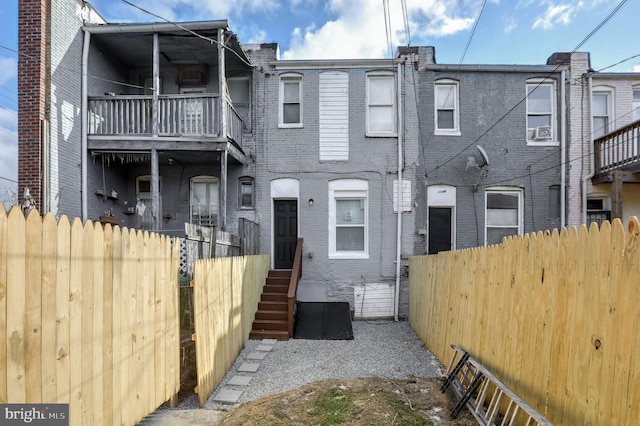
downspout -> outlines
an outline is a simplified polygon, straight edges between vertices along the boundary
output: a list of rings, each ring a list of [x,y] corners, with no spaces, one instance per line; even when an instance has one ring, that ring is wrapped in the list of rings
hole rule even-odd
[[[402,219],[403,193],[402,189],[403,187],[402,174],[403,166],[402,149],[403,127],[403,118],[401,104],[402,99],[401,92],[402,87],[401,74],[401,64],[397,64],[397,107],[398,129],[398,142],[397,146],[398,150],[397,200],[397,226],[396,267],[395,290],[394,321],[398,321],[400,289],[401,254],[402,244]]]
[[[87,181],[87,150],[88,144],[87,140],[88,102],[88,65],[90,41],[91,33],[85,30],[82,57],[81,92],[81,128],[80,130],[81,136],[81,216],[83,224],[87,220],[88,216]]]
[[[560,227],[563,228],[566,226],[566,170],[567,165],[566,158],[566,86],[565,75],[566,71],[561,71],[561,132],[560,136],[561,150],[561,165],[560,208],[560,214],[561,220]]]
[[[587,225],[587,182],[595,175],[594,154],[594,150],[592,133],[593,125],[593,115],[591,114],[592,92],[592,77],[589,72],[588,83],[588,104],[590,107],[588,111],[589,117],[589,167],[589,173],[583,177],[582,184],[582,223]],[[584,126],[582,122],[582,131],[584,135]],[[582,139],[584,142],[584,137]]]

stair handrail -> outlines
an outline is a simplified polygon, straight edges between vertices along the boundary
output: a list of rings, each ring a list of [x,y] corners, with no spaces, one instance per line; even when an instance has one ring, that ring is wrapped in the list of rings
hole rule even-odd
[[[288,298],[288,314],[287,318],[288,326],[288,331],[289,337],[293,337],[294,315],[298,283],[301,277],[302,253],[303,238],[298,238],[297,240],[295,253],[293,262],[292,269],[287,296]]]

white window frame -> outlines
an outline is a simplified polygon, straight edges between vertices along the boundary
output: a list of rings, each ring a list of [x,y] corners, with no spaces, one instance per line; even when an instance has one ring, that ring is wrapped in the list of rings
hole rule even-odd
[[[522,188],[504,186],[506,187],[493,187],[485,189],[485,202],[484,206],[485,214],[485,225],[484,238],[485,246],[489,245],[488,240],[488,229],[512,229],[516,230],[516,235],[520,235],[523,234],[524,228],[524,192]],[[518,200],[517,225],[489,225],[489,215],[488,202],[490,194],[503,194],[512,195],[514,194],[518,196]]]
[[[526,139],[528,145],[539,146],[557,146],[559,143],[557,137],[557,90],[555,80],[547,79],[531,79],[526,81],[525,89],[526,105]],[[533,112],[529,111],[529,88],[535,89],[539,87],[549,87],[551,94],[549,111],[541,112]],[[538,139],[535,138],[536,127],[529,127],[529,116],[545,116],[550,114],[550,119],[551,135],[549,139],[542,138]]]
[[[397,99],[395,74],[387,72],[371,72],[366,75],[366,136],[373,137],[397,137]],[[372,88],[371,81],[375,80],[389,80],[391,84],[391,97],[390,102],[375,102],[371,93]],[[391,128],[379,130],[381,129],[372,130],[372,117],[371,110],[373,108],[385,108],[390,109],[391,119]]]
[[[303,77],[301,74],[293,73],[287,73],[280,76],[279,91],[279,128],[303,128],[303,100],[302,93]],[[285,123],[284,120],[284,104],[285,106],[284,90],[285,84],[290,84],[293,83],[297,83],[298,85],[299,122]]]
[[[461,136],[460,128],[459,113],[460,115],[459,106],[459,82],[451,79],[443,79],[441,80],[437,80],[434,85],[434,118],[435,128],[434,133],[438,135]],[[438,87],[451,87],[453,91],[453,108],[439,108]],[[453,111],[453,128],[439,128],[438,112],[441,110],[449,110]]]
[[[151,185],[152,175],[144,175],[136,177],[136,227],[143,230],[153,230],[153,217],[152,206],[153,196],[151,190]],[[162,211],[162,187],[163,181],[162,176],[159,176],[159,186],[158,209],[157,215],[160,216]],[[148,184],[149,191],[141,191],[141,182],[145,182],[145,188]],[[162,224],[158,216],[157,225],[161,228]]]
[[[632,88],[632,120],[635,121],[640,120],[640,85],[634,85]]]
[[[193,177],[190,180],[189,205],[189,213],[190,223],[200,225],[208,226],[213,225],[212,214],[215,214],[215,223],[217,223],[219,214],[220,204],[220,181],[218,177],[212,176],[202,175]],[[217,188],[216,198],[216,203],[214,211],[209,210],[209,220],[203,222],[201,219],[197,222],[195,221],[194,202],[194,184],[200,184],[198,183],[215,184]]]
[[[253,177],[245,176],[239,178],[238,183],[238,208],[241,210],[251,210],[255,209],[255,181]],[[249,206],[243,205],[243,195],[244,195],[242,191],[244,186],[250,186],[251,190],[251,202]]]
[[[329,237],[329,259],[369,259],[369,225],[368,216],[369,212],[368,203],[368,181],[357,179],[342,179],[329,182],[329,209],[328,213]],[[337,205],[336,200],[348,200],[361,199],[364,204],[364,222],[362,225],[364,229],[364,249],[361,251],[347,251],[337,250],[337,242],[336,229],[341,226],[337,222],[337,213],[336,209]]]
[[[252,125],[251,120],[251,103],[252,93],[251,80],[249,76],[240,76],[236,77],[227,77],[227,90],[235,111],[236,110],[243,120],[243,132],[251,132]],[[236,83],[239,86],[246,86],[247,90],[247,100],[234,100],[232,94],[233,90],[232,87],[236,87]],[[246,114],[241,114],[243,111],[242,107],[246,110]]]
[[[606,87],[594,87],[592,91],[592,135],[593,139],[597,139],[613,131],[612,124],[612,117],[614,117],[613,104],[614,106],[613,98],[614,94],[613,89]],[[594,98],[597,96],[604,96],[606,99],[606,114],[595,114],[595,105]],[[604,130],[600,124],[596,124],[596,118],[603,118],[606,122]]]

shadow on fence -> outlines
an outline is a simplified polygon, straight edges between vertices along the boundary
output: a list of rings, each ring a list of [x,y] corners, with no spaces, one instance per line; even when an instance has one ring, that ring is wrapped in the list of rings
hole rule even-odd
[[[605,222],[600,229],[593,223],[588,231],[586,226],[508,238],[498,245],[410,258],[410,323],[427,347],[445,364],[449,358],[451,343],[463,347],[519,395],[556,425],[601,424],[635,424],[640,417],[640,295],[640,224],[635,216],[628,221],[626,234],[621,221]]]

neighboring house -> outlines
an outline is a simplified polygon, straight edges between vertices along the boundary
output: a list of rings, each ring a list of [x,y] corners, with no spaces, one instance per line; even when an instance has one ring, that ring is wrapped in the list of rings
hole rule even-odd
[[[417,233],[424,238],[416,244],[414,253],[421,254],[500,243],[505,236],[558,228],[563,225],[563,205],[562,201],[563,175],[561,164],[565,102],[563,82],[567,66],[535,65],[492,65],[436,64],[434,48],[419,48],[431,50],[426,56],[432,60],[419,64],[418,81],[420,148],[414,161],[417,177]]]
[[[262,251],[272,254],[272,266],[277,269],[291,267],[295,238],[304,237],[303,263],[299,299],[305,301],[350,301],[357,315],[407,315],[406,267],[414,245],[414,167],[406,167],[406,161],[413,161],[417,151],[416,103],[413,83],[416,78],[412,54],[402,55],[398,60],[278,60],[277,44],[244,46],[261,71],[255,79],[256,104],[261,112],[254,123],[261,140],[256,146],[256,191],[260,222]],[[401,306],[394,306],[396,282],[402,286]],[[402,223],[398,226],[398,193]],[[397,184],[400,170],[402,185]]]
[[[248,166],[253,138],[251,132],[251,89],[254,70],[234,34],[230,32],[226,21],[181,23],[180,27],[167,23],[137,24],[108,24],[98,19],[86,19],[96,15],[85,2],[68,0],[54,2],[20,1],[21,34],[42,37],[40,56],[21,60],[22,71],[27,65],[43,71],[36,86],[31,79],[20,79],[21,93],[44,92],[39,108],[40,124],[26,110],[32,103],[23,95],[20,100],[20,186],[29,186],[41,210],[82,218],[114,222],[124,226],[160,231],[175,235],[184,235],[184,222],[209,225],[215,224],[221,229],[235,230],[238,217],[255,218],[252,168]],[[36,23],[25,18],[34,8],[49,18]],[[39,167],[32,167],[30,156],[39,156]]]
[[[556,60],[570,66],[569,95],[571,100],[569,157],[570,171],[569,225],[586,224],[619,218],[626,223],[631,216],[640,215],[640,150],[640,73],[618,73],[598,72],[591,69],[589,53],[556,54]]]

